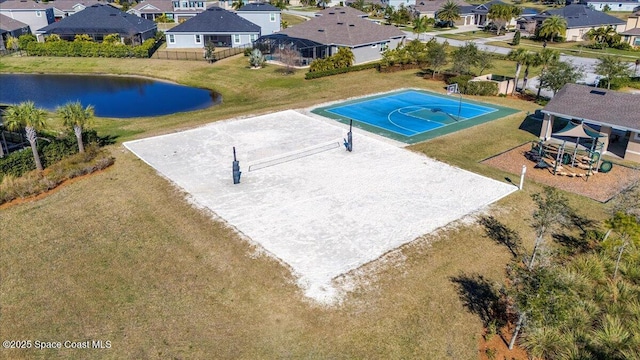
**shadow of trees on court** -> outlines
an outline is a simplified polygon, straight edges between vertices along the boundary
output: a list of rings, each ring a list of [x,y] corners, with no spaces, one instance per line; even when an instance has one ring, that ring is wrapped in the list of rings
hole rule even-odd
[[[499,329],[507,324],[507,306],[497,287],[482,275],[478,274],[467,275],[466,273],[450,279],[456,286],[459,297],[465,307],[471,312],[479,316],[485,328],[493,327],[495,329]]]
[[[483,216],[477,222],[484,227],[486,235],[497,243],[507,247],[514,257],[518,257],[522,249],[522,242],[521,238],[517,232],[503,224],[493,216]]]

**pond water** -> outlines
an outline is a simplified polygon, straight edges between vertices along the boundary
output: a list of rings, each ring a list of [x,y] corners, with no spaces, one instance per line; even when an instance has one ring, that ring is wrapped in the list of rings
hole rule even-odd
[[[39,107],[49,110],[54,110],[59,106],[71,101],[79,101],[85,106],[90,105],[94,106],[96,116],[103,117],[126,118],[164,115],[181,112],[203,109],[220,103],[222,99],[220,94],[207,90],[143,78],[122,76],[31,74],[0,74],[0,104],[16,104],[24,101],[31,100]]]

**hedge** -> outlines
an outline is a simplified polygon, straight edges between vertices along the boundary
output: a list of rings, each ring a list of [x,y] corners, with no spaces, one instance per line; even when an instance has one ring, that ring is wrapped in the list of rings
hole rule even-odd
[[[69,134],[67,136],[59,139],[40,140],[37,144],[38,151],[43,167],[49,166],[59,161],[68,156],[78,152],[78,146],[76,140],[75,135]],[[10,175],[16,177],[20,177],[25,173],[36,169],[34,158],[30,146],[20,151],[15,151],[0,159],[0,180],[6,175]],[[96,142],[98,138],[95,130],[90,130],[83,133],[83,140],[85,144]]]
[[[498,93],[498,87],[497,83],[488,81],[470,81],[475,76],[467,75],[460,75],[447,79],[447,84],[458,83],[458,88],[460,93],[468,95],[489,96],[496,96]]]
[[[70,57],[98,57],[121,58],[127,57],[144,58],[149,58],[156,43],[154,38],[145,40],[143,44],[136,46],[129,46],[121,44],[105,43],[100,43],[85,41],[75,41],[71,42],[67,41],[33,42],[28,43],[26,47],[27,56],[47,56]]]
[[[379,69],[379,63],[368,63],[366,64],[358,65],[347,67],[335,69],[328,70],[324,71],[308,72],[305,75],[305,79],[309,80],[318,78],[340,74],[356,71],[360,71],[370,69]]]

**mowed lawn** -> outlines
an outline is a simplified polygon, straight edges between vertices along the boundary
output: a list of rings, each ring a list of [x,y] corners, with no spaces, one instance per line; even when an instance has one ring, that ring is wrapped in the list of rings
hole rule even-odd
[[[285,75],[274,65],[258,71],[246,68],[246,58],[239,56],[210,65],[203,62],[95,59],[1,58],[0,71],[90,72],[148,75],[212,89],[223,93],[223,105],[198,112],[129,120],[97,119],[98,134],[118,136],[117,143],[109,147],[117,160],[112,168],[63,187],[43,199],[0,209],[0,333],[4,339],[51,341],[110,340],[110,350],[0,350],[1,358],[120,358],[329,359],[475,359],[483,326],[479,317],[466,307],[455,278],[478,275],[499,283],[511,253],[487,237],[482,228],[471,220],[455,224],[435,234],[428,235],[361,268],[345,280],[353,289],[340,304],[324,308],[304,298],[288,269],[206,212],[192,207],[180,191],[120,145],[121,141],[172,132],[221,119],[299,107],[403,87],[418,87],[443,92],[443,84],[422,79],[414,70],[382,75],[372,70],[308,81],[303,79],[304,74]],[[498,179],[513,176],[478,163],[483,159],[536,137],[520,128],[527,112],[537,108],[533,104],[507,98],[473,98],[520,109],[524,112],[410,147],[414,150],[460,167]],[[533,208],[529,196],[542,188],[529,182],[524,189],[491,206],[490,213],[519,233],[530,248],[533,234],[527,223]],[[581,214],[597,220],[604,218],[606,207],[585,198],[568,195]]]

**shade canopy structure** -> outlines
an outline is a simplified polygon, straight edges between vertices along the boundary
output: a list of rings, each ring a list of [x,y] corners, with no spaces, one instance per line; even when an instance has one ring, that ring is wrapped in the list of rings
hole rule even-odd
[[[556,137],[560,136],[565,137],[588,138],[597,138],[606,137],[606,134],[602,134],[590,127],[581,122],[570,121],[564,128],[559,131],[552,134],[552,137]]]

